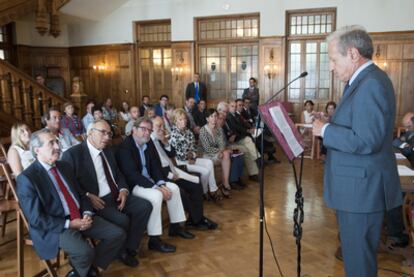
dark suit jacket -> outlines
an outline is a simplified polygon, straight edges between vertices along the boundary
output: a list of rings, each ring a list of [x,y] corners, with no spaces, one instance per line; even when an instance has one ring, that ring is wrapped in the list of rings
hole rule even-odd
[[[407,131],[402,134],[400,138],[396,138],[393,142],[393,146],[399,149],[404,156],[410,161],[412,167],[413,165],[414,167],[414,132]],[[410,146],[401,148],[402,143],[406,143]]]
[[[124,175],[131,190],[132,190],[135,185],[138,185],[147,188],[151,188],[155,185],[150,180],[141,174],[142,170],[142,165],[138,149],[131,134],[121,143],[118,149],[116,156],[119,166]],[[164,181],[166,180],[161,170],[161,164],[159,160],[157,151],[151,139],[147,144],[147,148],[145,151],[146,166],[149,174],[156,184],[160,180]]]
[[[72,174],[77,177],[77,182],[80,187],[80,191],[83,196],[87,192],[97,195],[99,195],[99,187],[97,179],[96,173],[86,140],[80,144],[72,147],[63,154],[62,160],[69,162],[73,167]],[[112,173],[116,183],[119,189],[128,189],[127,184],[123,175],[119,169],[114,156],[112,149],[108,147],[103,150],[103,151],[107,159]]]
[[[140,114],[140,116],[144,116],[145,110],[146,110],[144,106],[145,105],[141,105],[139,108]],[[148,107],[152,107],[152,105],[148,105]]]
[[[164,115],[163,110],[160,104],[159,103],[155,105],[155,114],[161,117],[165,116]]]
[[[206,123],[207,125],[206,114],[206,110],[205,110],[202,112],[200,112],[196,107],[193,112],[193,117],[196,125],[200,127],[203,127]]]
[[[66,219],[63,207],[57,191],[47,172],[37,159],[34,163],[25,170],[16,178],[17,184],[17,192],[19,199],[19,203],[28,221],[29,227],[29,233],[32,240],[35,251],[42,259],[51,259],[56,257],[59,249],[59,237],[64,228]],[[56,166],[59,172],[63,177],[69,187],[69,189],[80,205],[80,211],[93,211],[91,204],[86,196],[81,197],[78,192],[71,166],[66,162],[62,161],[57,161]]]
[[[244,89],[242,96],[243,99],[247,97],[250,98],[251,102],[251,109],[257,111],[257,107],[259,104],[260,97],[259,92],[259,90],[256,86],[251,93],[249,88]]]
[[[195,98],[196,93],[195,88],[194,82],[190,83],[189,83],[186,88],[186,99],[190,98],[191,97]],[[206,85],[202,82],[199,82],[199,92],[200,100],[203,100],[207,101],[207,89]]]
[[[238,141],[246,137],[252,135],[246,130],[248,130],[248,126],[247,126],[242,122],[237,113],[233,114],[229,112],[227,115],[227,119],[226,120],[227,125],[228,126],[224,125],[225,132],[228,138],[233,135],[237,135],[235,141]]]
[[[324,198],[328,207],[346,212],[359,213],[369,213],[389,210],[402,204],[402,196],[396,162],[392,146],[396,107],[393,85],[387,75],[375,65],[371,64],[359,73],[341,100],[329,125],[325,129],[323,143],[327,150],[327,158],[325,163],[324,180]]]

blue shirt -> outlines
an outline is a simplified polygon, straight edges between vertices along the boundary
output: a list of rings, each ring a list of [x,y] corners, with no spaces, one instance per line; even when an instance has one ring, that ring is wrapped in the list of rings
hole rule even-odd
[[[135,141],[139,154],[141,160],[142,168],[141,174],[148,179],[154,184],[156,183],[154,181],[149,174],[148,170],[146,166],[145,151],[147,148],[147,144],[144,144],[141,146]],[[164,185],[165,183],[165,181],[161,180],[160,179],[154,187]]]

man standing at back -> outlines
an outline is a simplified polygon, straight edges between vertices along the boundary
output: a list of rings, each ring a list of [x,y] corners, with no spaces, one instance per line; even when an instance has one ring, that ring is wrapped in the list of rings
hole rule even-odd
[[[372,41],[367,32],[360,27],[352,26],[341,29],[328,36],[328,53],[330,61],[330,69],[336,77],[346,84],[343,96],[330,123],[326,123],[320,118],[315,120],[313,124],[314,135],[322,136],[324,145],[328,151],[325,165],[324,184],[324,196],[327,206],[336,210],[341,239],[342,251],[344,259],[346,276],[359,277],[369,277],[377,275],[377,266],[376,255],[379,244],[383,219],[385,211],[401,205],[402,201],[400,186],[395,157],[392,148],[392,139],[396,108],[393,86],[387,75],[372,62],[373,46]]]
[[[197,106],[201,99],[202,100],[207,101],[207,89],[206,85],[202,82],[200,82],[200,77],[199,73],[195,73],[194,76],[193,82],[188,84],[186,90],[186,100],[193,97]]]

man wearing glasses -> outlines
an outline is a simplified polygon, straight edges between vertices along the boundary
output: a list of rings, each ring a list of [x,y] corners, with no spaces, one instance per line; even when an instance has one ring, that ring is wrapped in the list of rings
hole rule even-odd
[[[134,122],[131,136],[130,134],[119,147],[117,154],[117,159],[120,169],[125,176],[127,182],[134,195],[141,197],[151,202],[153,209],[149,219],[147,228],[150,239],[148,245],[149,249],[164,252],[175,252],[176,248],[172,245],[163,242],[160,238],[162,234],[162,202],[166,200],[170,221],[169,236],[179,236],[185,239],[193,239],[194,235],[184,230],[179,224],[186,221],[184,210],[180,194],[180,189],[176,184],[165,181],[163,173],[157,159],[157,151],[151,139],[151,135],[153,126],[150,119],[143,117]]]
[[[151,203],[144,199],[129,195],[129,190],[124,177],[118,167],[112,151],[108,146],[112,137],[112,133],[109,124],[104,120],[98,120],[88,126],[87,137],[86,141],[66,151],[62,159],[68,161],[72,166],[74,170],[73,175],[76,176],[81,194],[86,195],[91,202],[96,214],[121,227],[127,232],[127,240],[120,254],[121,261],[128,266],[136,267],[139,261],[135,258],[139,244],[146,227],[152,208]]]

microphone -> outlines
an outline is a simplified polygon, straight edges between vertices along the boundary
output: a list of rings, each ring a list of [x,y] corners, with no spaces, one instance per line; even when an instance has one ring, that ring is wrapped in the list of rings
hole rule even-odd
[[[303,72],[297,77],[291,80],[288,84],[283,87],[278,91],[269,99],[265,102],[265,104],[269,103],[271,101],[278,95],[288,87],[294,82],[299,79],[302,78],[306,77],[309,74],[307,73],[309,72],[305,71]]]

